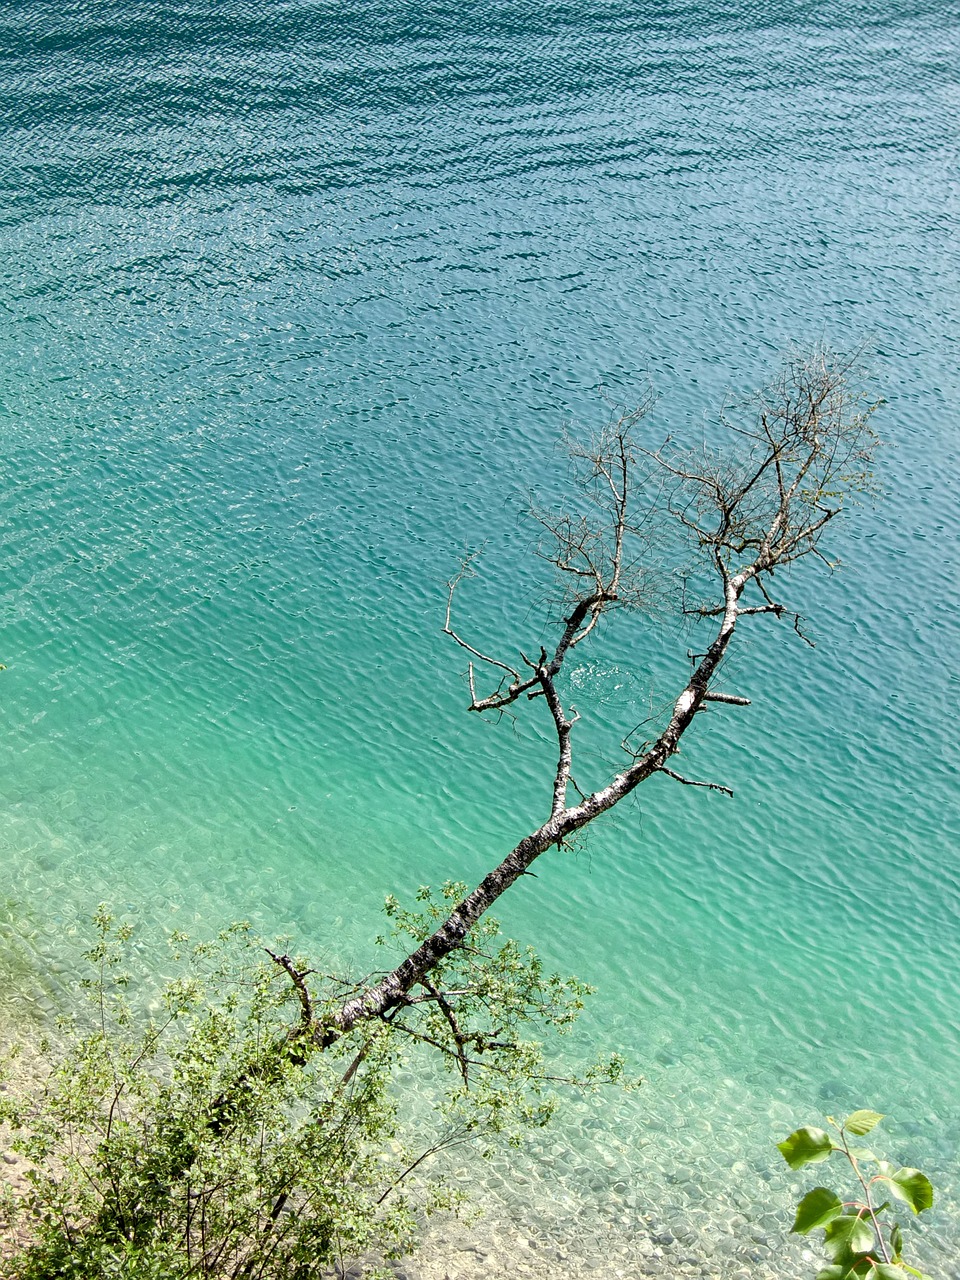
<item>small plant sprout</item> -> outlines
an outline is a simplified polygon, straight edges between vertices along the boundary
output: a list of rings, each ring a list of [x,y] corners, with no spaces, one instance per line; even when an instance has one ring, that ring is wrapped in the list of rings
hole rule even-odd
[[[842,1123],[828,1116],[827,1120],[836,1135],[811,1125],[800,1128],[776,1145],[791,1169],[825,1161],[837,1152],[847,1161],[856,1181],[855,1198],[845,1200],[828,1187],[818,1186],[802,1197],[798,1204],[792,1233],[807,1234],[816,1229],[824,1229],[824,1249],[830,1263],[819,1271],[815,1280],[844,1280],[848,1277],[864,1277],[868,1280],[930,1280],[923,1273],[904,1261],[902,1227],[887,1215],[894,1201],[899,1201],[917,1215],[932,1206],[935,1192],[928,1178],[916,1168],[896,1166],[865,1148],[851,1145],[849,1139],[866,1137],[884,1117],[880,1113],[867,1109],[854,1111]]]

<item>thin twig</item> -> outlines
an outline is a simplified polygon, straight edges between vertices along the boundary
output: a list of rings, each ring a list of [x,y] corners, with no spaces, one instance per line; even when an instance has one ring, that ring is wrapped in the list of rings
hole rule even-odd
[[[732,789],[724,785],[710,782],[693,780],[686,778],[665,766],[661,766],[659,772],[663,773],[667,776],[684,785],[689,786],[709,789],[723,793],[732,798],[734,794]]]

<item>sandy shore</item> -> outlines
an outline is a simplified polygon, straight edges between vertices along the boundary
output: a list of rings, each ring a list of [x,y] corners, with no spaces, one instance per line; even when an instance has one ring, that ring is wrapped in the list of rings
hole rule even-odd
[[[44,1062],[38,1050],[36,1036],[15,1031],[7,1024],[0,1027],[0,1053],[6,1059],[0,1084],[0,1092],[22,1095],[33,1092],[42,1081],[45,1073]],[[26,1176],[28,1165],[24,1158],[10,1149],[12,1135],[7,1126],[0,1125],[0,1184],[5,1191],[20,1199],[29,1190]],[[0,1264],[11,1257],[26,1241],[28,1233],[5,1215],[0,1208]]]

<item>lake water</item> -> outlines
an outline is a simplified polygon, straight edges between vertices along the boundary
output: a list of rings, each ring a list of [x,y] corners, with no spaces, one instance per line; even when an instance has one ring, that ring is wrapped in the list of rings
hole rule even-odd
[[[882,503],[855,511],[831,540],[841,573],[798,573],[788,587],[818,643],[811,651],[782,627],[755,625],[728,673],[754,706],[713,716],[683,753],[689,772],[731,784],[735,800],[653,779],[637,800],[512,890],[500,913],[510,931],[600,988],[582,1034],[594,1045],[625,1048],[648,1084],[611,1107],[579,1103],[515,1166],[490,1168],[494,1212],[533,1238],[574,1241],[567,1275],[600,1245],[628,1250],[650,1223],[678,1235],[649,1265],[788,1276],[812,1270],[780,1241],[795,1186],[771,1143],[826,1111],[867,1104],[888,1113],[887,1152],[932,1174],[942,1199],[917,1249],[939,1275],[959,1274],[960,966],[957,784],[960,188],[960,9],[923,0],[568,3],[279,0],[7,0],[0,11],[0,430],[0,660],[0,859],[7,958],[16,973],[42,966],[53,996],[71,978],[91,907],[104,898],[153,929],[209,930],[239,916],[366,969],[383,894],[482,873],[546,812],[550,745],[532,707],[520,725],[488,725],[466,714],[462,656],[441,634],[446,584],[463,549],[486,543],[484,576],[463,597],[463,623],[488,645],[539,642],[542,581],[526,557],[532,531],[520,517],[531,491],[557,493],[564,425],[591,426],[653,384],[656,430],[694,436],[727,398],[762,384],[793,345],[864,343],[880,410]],[[677,690],[690,637],[668,618],[622,624],[579,653],[570,682],[583,709],[581,784],[615,764],[621,734]],[[6,983],[3,1003],[22,1008],[23,988]]]

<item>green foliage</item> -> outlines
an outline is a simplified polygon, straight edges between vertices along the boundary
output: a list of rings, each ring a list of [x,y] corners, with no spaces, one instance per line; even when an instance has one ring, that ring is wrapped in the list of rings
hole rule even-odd
[[[858,1110],[847,1117],[844,1125],[845,1131],[858,1137],[867,1135],[884,1118],[882,1114],[869,1110]]]
[[[816,1228],[826,1226],[843,1211],[842,1201],[835,1193],[825,1188],[818,1187],[805,1195],[798,1204],[796,1215],[791,1232],[805,1234]]]
[[[616,1083],[629,1087],[622,1055],[615,1053],[572,1076],[557,1076],[546,1072],[541,1038],[564,1034],[573,1026],[593,988],[575,979],[546,973],[536,951],[503,937],[498,921],[485,915],[470,932],[468,944],[455,949],[432,970],[421,991],[411,997],[398,1031],[440,1051],[445,1068],[460,1077],[462,1093],[486,1099],[498,1131],[510,1122],[514,1140],[530,1125],[547,1123],[558,1101],[552,1085],[591,1086]],[[384,910],[394,925],[390,937],[377,939],[383,947],[395,942],[402,954],[431,935],[468,888],[460,883],[447,881],[438,900],[427,886],[417,891],[418,911],[405,910],[394,897],[387,898]]]
[[[795,1131],[777,1145],[791,1169],[826,1160],[836,1151],[846,1160],[858,1184],[858,1197],[844,1202],[834,1190],[817,1186],[799,1200],[792,1231],[803,1235],[820,1228],[824,1231],[823,1247],[831,1264],[819,1270],[816,1280],[844,1280],[848,1277],[863,1277],[867,1280],[909,1280],[910,1276],[928,1279],[903,1259],[903,1231],[898,1223],[883,1216],[890,1207],[890,1195],[908,1205],[915,1214],[933,1206],[933,1188],[926,1176],[914,1168],[899,1168],[875,1156],[873,1152],[849,1145],[848,1136],[862,1137],[873,1130],[884,1117],[872,1110],[856,1110],[842,1122],[826,1117],[837,1136],[809,1125]],[[875,1165],[876,1172],[864,1172],[863,1163]]]
[[[529,1029],[567,1028],[581,1006],[585,987],[544,975],[537,957],[498,937],[496,922],[485,921],[462,949],[388,1019],[372,1019],[331,1044],[323,1044],[324,1017],[358,986],[264,950],[238,925],[210,944],[189,947],[181,934],[171,939],[176,969],[147,1013],[138,1011],[144,998],[128,975],[131,929],[100,909],[85,1009],[60,1024],[61,1055],[37,1099],[3,1102],[0,1116],[18,1130],[14,1147],[31,1162],[30,1191],[20,1210],[33,1241],[11,1265],[15,1279],[136,1277],[140,1280],[184,1280],[188,1277],[302,1280],[363,1255],[396,1256],[410,1249],[421,1214],[456,1204],[439,1179],[429,1180],[426,1157],[470,1140],[515,1141],[531,1125],[547,1123],[554,1102],[539,1043]],[[411,1127],[400,1122],[409,1108],[393,1083],[401,1069],[438,1082]],[[387,904],[397,929],[408,935],[439,909],[426,892],[418,915]],[[617,1060],[589,1079],[614,1079],[622,1068]]]
[[[828,1134],[820,1129],[807,1126],[797,1130],[777,1146],[792,1169],[797,1169],[809,1163],[819,1162],[828,1158],[833,1150],[833,1144]]]

